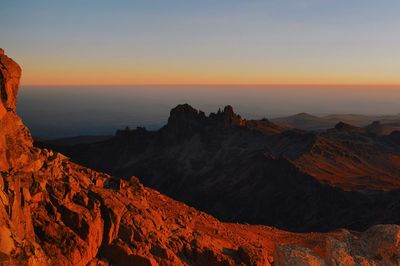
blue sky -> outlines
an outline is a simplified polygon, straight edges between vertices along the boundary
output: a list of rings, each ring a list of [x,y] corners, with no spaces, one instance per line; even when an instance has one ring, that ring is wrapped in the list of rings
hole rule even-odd
[[[3,0],[0,12],[0,46],[24,67],[24,84],[118,84],[171,83],[293,83],[382,84],[400,84],[398,72],[400,68],[400,1],[388,0],[379,1],[303,0],[259,1],[212,0],[194,1],[187,0],[157,1],[106,1],[102,0],[70,1],[19,1]]]

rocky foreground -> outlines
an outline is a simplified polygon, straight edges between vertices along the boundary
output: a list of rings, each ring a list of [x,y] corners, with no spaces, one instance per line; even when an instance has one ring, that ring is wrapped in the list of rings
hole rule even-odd
[[[160,194],[156,191],[145,187],[134,176],[126,181],[71,163],[67,157],[49,150],[36,148],[32,144],[32,137],[16,113],[16,99],[21,71],[20,67],[0,50],[0,190],[0,265],[398,265],[400,261],[400,227],[396,225],[377,225],[362,233],[343,230],[327,233],[314,233],[298,234],[281,231],[270,227],[222,223],[210,216]]]

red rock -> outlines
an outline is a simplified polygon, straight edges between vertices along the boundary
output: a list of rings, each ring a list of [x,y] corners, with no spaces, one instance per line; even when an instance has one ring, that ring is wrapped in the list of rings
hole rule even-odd
[[[326,251],[326,259],[329,263],[330,265],[345,266],[352,266],[356,265],[355,262],[354,258],[350,255],[350,251],[348,245],[345,243],[333,238],[328,238],[327,240]]]
[[[385,261],[396,263],[400,263],[400,225],[378,225],[372,227],[363,233],[361,239],[361,243],[364,254],[368,255],[371,258],[380,258]],[[392,260],[396,260],[395,262]]]
[[[275,250],[274,259],[274,264],[282,266],[290,266],[294,265],[299,266],[325,266],[324,261],[319,257],[311,250],[303,247],[287,245],[280,246]]]
[[[248,249],[250,248],[244,246],[240,246],[238,249],[238,253],[239,257],[241,260],[245,265],[258,266],[263,266],[261,265],[269,266],[270,264],[269,260],[268,259],[268,255],[264,250],[260,249]]]
[[[1,100],[4,108],[8,111],[15,111],[16,105],[16,99],[18,91],[19,83],[21,75],[21,69],[18,64],[4,54],[4,50],[0,50],[0,77],[2,77],[3,82],[1,94]]]

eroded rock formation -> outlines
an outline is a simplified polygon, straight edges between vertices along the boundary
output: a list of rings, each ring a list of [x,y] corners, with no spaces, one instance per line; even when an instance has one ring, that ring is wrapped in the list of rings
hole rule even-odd
[[[67,157],[53,151],[33,147],[31,136],[15,112],[15,105],[20,67],[0,52],[1,72],[0,83],[2,115],[0,119],[0,156],[1,160],[0,191],[0,265],[7,265],[362,265],[394,265],[399,262],[400,227],[396,225],[376,226],[363,233],[351,232],[344,230],[328,233],[293,234],[269,227],[222,223],[212,217],[145,187],[134,177],[124,180],[91,170],[71,162]]]
[[[56,148],[81,165],[124,178],[136,175],[143,184],[227,222],[242,222],[274,226],[284,230],[303,232],[308,231],[328,231],[340,228],[363,230],[380,223],[400,223],[400,214],[394,210],[400,207],[400,143],[395,132],[387,136],[375,135],[361,128],[341,123],[326,132],[309,132],[284,128],[265,119],[246,121],[236,114],[230,106],[208,116],[184,103],[172,109],[168,123],[158,131],[148,131],[143,128],[121,131],[113,138],[95,143]]]

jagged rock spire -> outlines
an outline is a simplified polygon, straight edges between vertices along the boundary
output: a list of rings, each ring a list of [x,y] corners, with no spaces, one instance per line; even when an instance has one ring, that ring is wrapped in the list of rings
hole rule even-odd
[[[29,153],[28,151],[32,144],[32,139],[30,133],[19,118],[15,111],[16,107],[16,101],[21,73],[21,68],[17,63],[4,54],[4,50],[0,48],[0,130],[0,170],[4,170],[22,164],[27,158]]]
[[[4,54],[4,50],[0,48],[0,95],[1,99],[0,112],[0,120],[4,116],[5,112],[10,111],[15,111],[16,105],[16,99],[18,91],[19,83],[21,75],[21,69],[19,65],[14,61]]]

